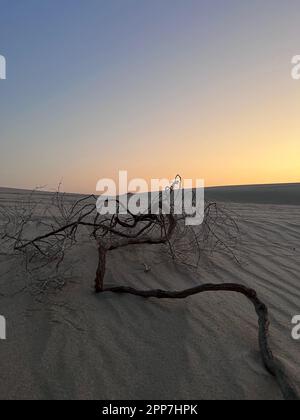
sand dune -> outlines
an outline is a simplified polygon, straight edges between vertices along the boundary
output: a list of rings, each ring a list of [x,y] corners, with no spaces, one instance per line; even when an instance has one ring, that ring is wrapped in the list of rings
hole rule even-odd
[[[167,301],[145,300],[134,296],[95,295],[92,288],[97,262],[97,252],[93,243],[86,239],[76,246],[69,257],[74,269],[72,276],[62,291],[42,295],[38,299],[22,289],[25,281],[17,259],[0,255],[0,314],[5,316],[7,321],[7,341],[0,341],[0,399],[266,399],[282,399],[281,393],[276,383],[263,367],[257,343],[257,319],[252,307],[246,300],[238,295],[217,293],[195,296],[184,301]],[[116,251],[109,255],[107,283],[111,285],[129,285],[141,288],[181,289],[203,283],[238,282],[256,289],[270,309],[272,347],[300,392],[300,342],[293,341],[291,335],[291,318],[300,312],[300,208],[295,205],[255,204],[261,192],[256,190],[252,189],[247,202],[245,189],[238,198],[238,192],[222,190],[221,199],[234,214],[242,232],[238,249],[239,265],[227,254],[215,254],[212,259],[204,259],[197,275],[183,267],[175,265],[163,257],[160,247],[134,246]],[[8,206],[26,197],[27,192],[1,189],[0,204]],[[283,203],[288,192],[281,192],[276,199],[275,186],[271,194],[274,200]],[[41,192],[40,200],[47,202],[49,194]],[[151,271],[145,274],[144,263],[151,267]],[[298,199],[293,189],[292,195],[295,204]],[[244,202],[232,204],[230,200]]]
[[[207,188],[206,193],[206,197],[210,200],[223,201],[227,202],[240,203],[273,204],[290,205],[300,205],[300,183],[295,183],[293,184],[285,184],[263,185],[257,185],[225,187],[219,187]]]

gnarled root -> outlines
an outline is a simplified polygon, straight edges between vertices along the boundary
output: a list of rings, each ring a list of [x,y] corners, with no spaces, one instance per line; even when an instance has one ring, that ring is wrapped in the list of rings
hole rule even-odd
[[[282,366],[274,356],[270,347],[268,338],[270,321],[269,323],[268,309],[264,303],[258,298],[256,291],[239,284],[231,283],[223,284],[205,284],[193,288],[180,291],[173,291],[153,290],[143,291],[128,287],[116,287],[103,289],[102,292],[110,292],[120,294],[129,294],[146,298],[171,299],[184,299],[190,296],[206,292],[216,292],[220,291],[229,292],[235,292],[244,295],[247,299],[251,301],[258,316],[259,336],[259,345],[264,365],[270,374],[275,377],[283,395],[286,400],[299,400],[300,398],[297,392],[287,377]]]
[[[103,291],[104,285],[104,279],[106,268],[106,259],[107,249],[102,245],[100,241],[98,243],[98,264],[95,281],[95,289],[96,293],[99,293]]]

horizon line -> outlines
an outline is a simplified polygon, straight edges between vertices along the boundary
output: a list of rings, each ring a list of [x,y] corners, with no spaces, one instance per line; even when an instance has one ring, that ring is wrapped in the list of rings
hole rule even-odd
[[[300,185],[300,179],[299,182],[288,182],[266,183],[243,184],[215,185],[217,186],[205,186],[205,189],[210,189],[233,188],[252,187],[256,187],[287,186]],[[58,188],[57,190],[52,189],[52,190],[43,189],[42,187],[28,188],[20,187],[0,186],[0,191],[1,189],[30,192],[34,192],[34,191],[43,193],[54,194],[58,192]],[[86,193],[67,191],[61,191],[61,193],[69,194],[74,195],[97,195],[97,192]],[[43,187],[46,188],[48,186]]]

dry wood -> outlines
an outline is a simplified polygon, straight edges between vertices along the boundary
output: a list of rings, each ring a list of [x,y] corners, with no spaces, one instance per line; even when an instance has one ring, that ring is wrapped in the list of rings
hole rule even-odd
[[[299,400],[300,398],[295,388],[291,383],[279,361],[275,358],[269,344],[269,328],[270,324],[269,320],[268,309],[264,303],[259,299],[256,291],[239,284],[232,283],[222,284],[204,284],[193,288],[179,291],[149,290],[145,291],[127,287],[116,287],[103,289],[103,292],[110,292],[118,294],[129,294],[146,298],[171,299],[184,299],[188,297],[206,292],[234,292],[244,295],[253,305],[257,314],[259,331],[258,337],[260,350],[263,362],[269,373],[274,376],[280,388],[284,398],[287,400]]]

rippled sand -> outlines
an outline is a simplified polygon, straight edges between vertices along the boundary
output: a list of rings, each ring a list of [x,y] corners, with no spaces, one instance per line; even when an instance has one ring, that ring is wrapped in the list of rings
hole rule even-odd
[[[276,383],[262,365],[257,340],[257,319],[252,307],[244,298],[234,294],[211,293],[192,297],[184,301],[167,301],[145,300],[135,296],[95,295],[92,288],[97,262],[97,251],[93,242],[86,239],[75,248],[70,256],[74,268],[72,277],[61,292],[45,294],[38,300],[25,290],[21,291],[24,285],[24,279],[17,259],[0,255],[0,315],[5,315],[7,322],[7,341],[0,341],[0,399],[207,399],[282,399],[281,394]],[[163,259],[160,247],[134,246],[110,252],[106,282],[110,285],[129,285],[141,288],[181,289],[201,283],[238,282],[256,289],[270,309],[271,326],[271,345],[300,392],[300,343],[291,339],[291,318],[300,311],[300,208],[296,205],[284,205],[285,195],[276,198],[277,204],[231,203],[229,197],[225,206],[234,213],[241,230],[241,235],[237,252],[240,264],[236,263],[229,255],[216,254],[209,261],[204,260],[197,274]],[[26,191],[0,189],[0,205],[8,206],[26,197]],[[40,193],[40,200],[47,203],[50,194]],[[145,274],[144,264],[152,269]],[[244,194],[240,201],[245,201]]]

